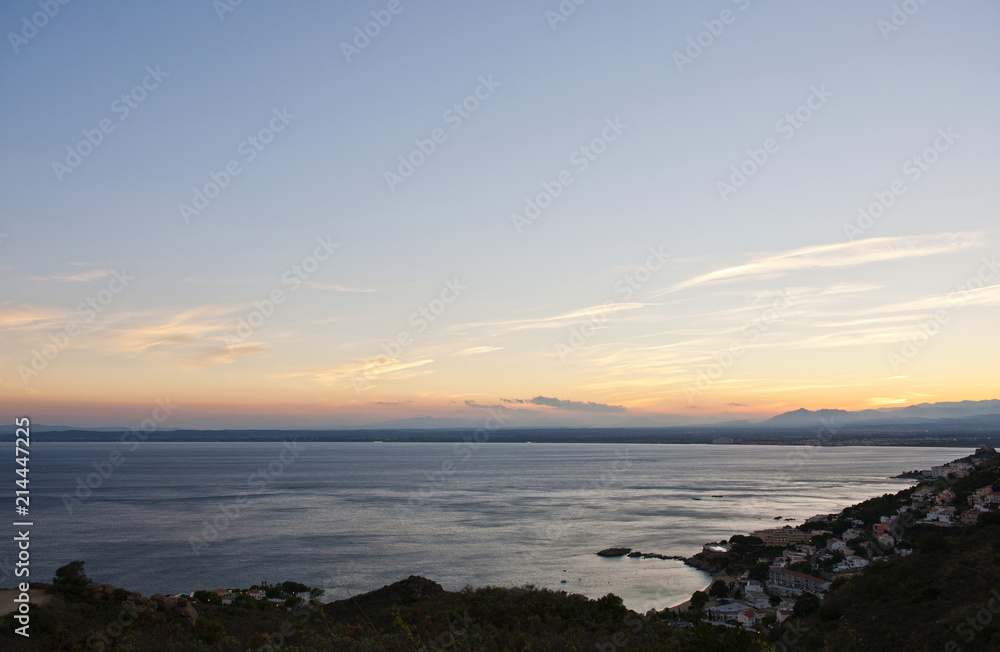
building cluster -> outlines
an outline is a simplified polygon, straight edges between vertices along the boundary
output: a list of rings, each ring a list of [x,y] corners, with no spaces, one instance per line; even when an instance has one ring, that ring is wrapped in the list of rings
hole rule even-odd
[[[217,589],[209,591],[202,590],[186,593],[180,593],[170,597],[191,599],[202,602],[207,602],[224,606],[232,605],[242,597],[259,601],[265,601],[278,606],[285,606],[289,599],[299,599],[307,601],[313,596],[308,592],[285,591],[278,587],[271,587],[270,592],[260,588],[242,589]]]
[[[997,455],[992,448],[980,448],[973,456],[921,472],[926,479],[892,513],[881,515],[873,525],[844,514],[815,515],[806,520],[807,528],[784,527],[760,530],[750,533],[770,548],[783,548],[779,555],[759,558],[758,563],[770,563],[766,581],[751,579],[749,570],[731,583],[727,598],[712,600],[706,607],[707,617],[711,622],[754,630],[780,623],[790,615],[797,600],[807,593],[822,598],[836,578],[861,573],[871,563],[893,556],[904,556],[913,552],[907,541],[908,530],[915,525],[949,528],[975,525],[983,513],[1000,510],[1000,486],[988,483],[969,492],[968,487],[961,492],[967,499],[960,501],[951,486],[956,480],[969,477],[977,465]],[[827,526],[840,533],[836,535]]]

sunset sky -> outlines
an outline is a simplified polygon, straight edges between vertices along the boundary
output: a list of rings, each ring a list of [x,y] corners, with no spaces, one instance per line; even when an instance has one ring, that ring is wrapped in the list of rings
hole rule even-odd
[[[950,400],[999,398],[1000,174],[1000,6],[993,2],[907,4],[909,15],[886,0],[825,3],[704,2],[450,2],[201,2],[69,3],[47,17],[36,2],[6,2],[0,10],[3,211],[0,215],[0,404],[6,424],[24,413],[43,425],[129,426],[150,415],[159,400],[178,406],[164,427],[342,427],[419,417],[481,421],[499,404],[515,425],[663,425],[767,416],[800,407],[858,409]]]

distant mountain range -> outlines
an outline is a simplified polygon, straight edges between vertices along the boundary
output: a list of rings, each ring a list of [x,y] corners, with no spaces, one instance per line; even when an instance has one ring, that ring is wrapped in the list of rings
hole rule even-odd
[[[893,407],[853,411],[833,409],[824,409],[815,411],[800,409],[780,414],[750,427],[781,428],[822,428],[824,424],[832,426],[855,426],[874,425],[883,426],[895,424],[913,426],[922,423],[939,423],[944,421],[961,422],[982,425],[1000,425],[1000,400],[993,400],[926,403],[902,407]]]
[[[802,409],[786,412],[762,421],[705,419],[687,415],[593,414],[583,418],[576,414],[552,414],[537,410],[509,409],[503,413],[509,418],[502,426],[505,431],[528,428],[541,430],[574,428],[696,430],[798,431],[817,430],[825,427],[857,429],[869,426],[883,431],[898,426],[912,431],[924,426],[938,428],[1000,429],[1000,400],[993,400],[926,403],[902,407],[891,407],[853,411],[830,409],[812,410]],[[221,431],[226,430],[292,430],[299,431],[432,430],[475,429],[484,425],[489,413],[484,409],[481,417],[442,418],[425,416],[370,423],[279,425],[280,421],[260,420],[250,425],[227,425],[220,421],[212,424],[175,422],[171,428],[161,428],[160,432],[183,430]],[[93,427],[55,426],[32,423],[32,432],[60,432],[65,431],[103,433],[129,430],[123,427]],[[11,424],[0,425],[0,435],[11,435],[17,429]]]

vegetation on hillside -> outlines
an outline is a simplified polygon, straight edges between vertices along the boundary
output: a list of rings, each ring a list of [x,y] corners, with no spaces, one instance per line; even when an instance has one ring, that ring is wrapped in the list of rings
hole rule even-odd
[[[787,621],[774,639],[796,642],[788,649],[855,651],[879,650],[942,651],[1000,650],[1000,526],[994,518],[982,524],[945,533],[941,528],[926,527],[912,533],[918,543],[915,552],[907,557],[896,557],[872,565],[863,573],[848,580],[838,580],[816,608],[800,615],[801,599],[796,606],[796,615]]]
[[[45,605],[32,605],[31,639],[14,636],[11,616],[3,617],[0,649],[38,650],[207,651],[237,650],[336,651],[455,650],[472,651],[519,650],[569,651],[574,650],[694,650],[736,652],[765,650],[766,643],[755,633],[677,620],[677,615],[667,612],[642,615],[625,608],[620,598],[610,594],[598,600],[535,587],[509,588],[490,587],[449,592],[430,580],[414,576],[379,590],[328,604],[304,600],[290,609],[266,600],[235,599],[232,605],[217,604],[207,591],[196,603],[197,617],[195,622],[151,602],[146,606],[136,605],[127,590],[115,589],[95,600],[85,587],[93,585],[83,572],[82,561],[61,568],[50,587],[52,599]],[[308,587],[298,585],[292,588],[308,591]]]

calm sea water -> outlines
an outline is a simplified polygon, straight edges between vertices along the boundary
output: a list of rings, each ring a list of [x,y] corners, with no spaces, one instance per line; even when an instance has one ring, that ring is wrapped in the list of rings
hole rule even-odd
[[[465,586],[532,584],[597,597],[613,591],[638,611],[675,605],[706,585],[708,576],[675,561],[598,558],[595,551],[617,545],[670,555],[691,555],[708,541],[802,519],[908,486],[906,481],[888,479],[899,472],[938,464],[972,453],[968,449],[662,445],[540,444],[484,444],[475,449],[449,444],[401,443],[311,443],[292,446],[267,443],[147,443],[135,449],[120,443],[36,443],[32,448],[32,578],[50,579],[55,568],[73,559],[84,559],[91,578],[151,594],[239,586],[290,579],[325,588],[329,598],[343,598],[419,573],[454,591]],[[7,575],[0,586],[14,583]]]

